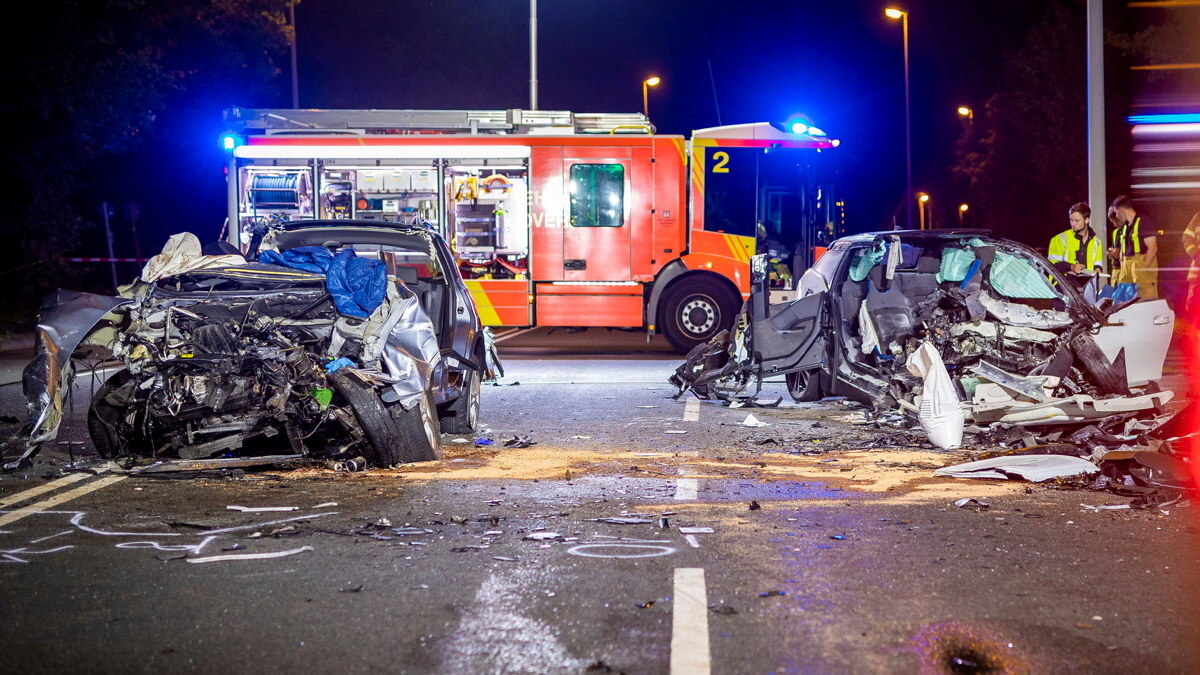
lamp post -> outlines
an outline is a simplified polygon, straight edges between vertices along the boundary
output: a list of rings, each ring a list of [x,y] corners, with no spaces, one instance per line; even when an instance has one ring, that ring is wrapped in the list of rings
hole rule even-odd
[[[968,121],[973,120],[973,111],[970,107],[966,106],[959,106],[957,109],[957,114],[961,117],[967,119]]]
[[[537,77],[537,0],[530,0],[530,110],[538,110],[537,95],[537,90],[538,86]]]
[[[647,119],[649,119],[648,108],[648,91],[649,87],[657,86],[661,83],[661,78],[657,76],[653,76],[643,81],[642,85],[643,103],[643,112]]]
[[[966,203],[961,203],[958,208],[958,216],[960,228],[964,226],[965,213],[969,210],[969,205]]]
[[[917,200],[919,205],[920,221],[919,229],[923,230],[926,229],[925,218],[927,204],[930,200],[930,195],[926,193],[922,192],[917,194]]]
[[[908,228],[911,229],[912,221],[912,205],[911,201],[913,193],[912,182],[911,127],[911,106],[910,102],[908,28],[908,12],[894,8],[886,8],[885,15],[889,18],[902,21],[904,64],[905,106],[906,136],[906,187],[905,198]]]

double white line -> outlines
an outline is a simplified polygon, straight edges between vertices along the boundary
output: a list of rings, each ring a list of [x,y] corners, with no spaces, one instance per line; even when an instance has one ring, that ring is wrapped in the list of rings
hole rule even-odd
[[[122,475],[107,475],[97,480],[56,495],[26,507],[17,509],[0,514],[0,528],[29,516],[46,510],[124,480],[128,476]],[[93,476],[84,472],[66,476],[4,498],[0,499],[0,509],[6,509],[13,505],[28,501],[43,494],[54,491]],[[100,470],[100,474],[107,473],[107,470]]]

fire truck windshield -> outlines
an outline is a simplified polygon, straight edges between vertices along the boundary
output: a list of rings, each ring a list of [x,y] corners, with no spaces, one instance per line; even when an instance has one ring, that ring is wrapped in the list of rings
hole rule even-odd
[[[810,264],[813,247],[823,245],[833,238],[829,225],[833,221],[831,171],[825,166],[828,155],[809,148],[706,148],[704,196],[704,230],[756,238],[756,251],[768,254],[789,266],[794,255],[799,254],[801,267]]]

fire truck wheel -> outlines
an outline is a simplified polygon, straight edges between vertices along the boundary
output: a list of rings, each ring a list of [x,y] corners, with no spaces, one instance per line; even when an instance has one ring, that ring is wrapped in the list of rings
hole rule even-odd
[[[720,331],[731,326],[738,310],[739,302],[735,292],[718,281],[710,278],[700,277],[680,280],[665,291],[660,307],[659,318],[663,334],[681,353],[686,353],[696,345],[706,342]]]

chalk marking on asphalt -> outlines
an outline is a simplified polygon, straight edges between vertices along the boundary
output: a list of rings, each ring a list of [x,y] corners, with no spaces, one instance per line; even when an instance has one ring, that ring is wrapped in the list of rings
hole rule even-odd
[[[67,530],[61,532],[43,537],[30,541],[31,545],[32,544],[40,543],[47,540],[61,536],[72,533],[74,530]]]
[[[688,400],[685,405],[685,409],[683,415],[683,421],[688,422],[695,422],[699,421],[700,409],[700,400],[693,398]]]
[[[711,666],[704,568],[676,568],[674,572],[674,585],[673,596],[674,602],[670,659],[670,674],[675,675],[707,675]]]
[[[111,475],[60,494],[32,505],[28,507],[11,511],[0,516],[0,527],[22,519],[29,515],[35,514],[98,490],[126,479],[125,475]]]
[[[224,561],[250,560],[269,559],[284,557],[308,551],[315,551],[314,547],[306,545],[301,547],[294,549],[273,552],[219,555],[197,558],[187,558],[187,563],[204,563]]]
[[[65,486],[90,477],[90,474],[84,473],[76,473],[64,476],[60,478],[30,489],[15,494],[0,500],[0,509],[5,509],[14,504],[29,500],[42,494],[53,491]]]
[[[636,543],[614,542],[598,542],[578,545],[567,550],[569,554],[582,557],[612,559],[631,559],[655,557],[673,554],[678,550],[672,546]],[[604,553],[597,550],[622,549],[628,552],[622,552]]]
[[[684,537],[687,542],[691,547],[695,548],[699,548],[700,546],[699,542],[696,536],[691,534],[689,534]]]
[[[697,499],[698,491],[698,480],[693,478],[680,478],[676,480],[676,487],[674,499],[678,501],[689,501]]]

